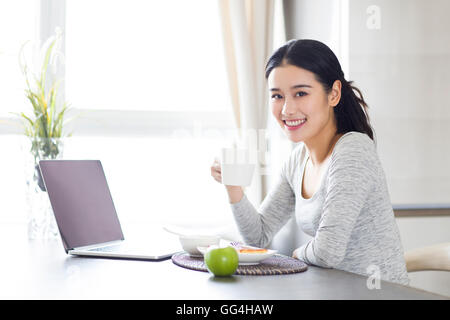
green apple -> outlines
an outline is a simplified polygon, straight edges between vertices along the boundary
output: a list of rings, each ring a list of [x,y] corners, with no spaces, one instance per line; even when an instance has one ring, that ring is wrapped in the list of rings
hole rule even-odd
[[[204,261],[207,267],[208,271],[217,276],[229,276],[235,273],[238,266],[239,261],[237,252],[234,248],[230,246],[221,248],[217,246],[210,246],[206,252],[204,256]]]

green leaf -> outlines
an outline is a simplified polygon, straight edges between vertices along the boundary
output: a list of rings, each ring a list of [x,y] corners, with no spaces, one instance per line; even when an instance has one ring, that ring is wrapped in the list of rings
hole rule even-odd
[[[49,93],[49,99],[48,97],[49,103],[49,107],[50,105],[48,124],[50,128],[53,128],[54,119],[55,115],[56,107],[55,109],[56,104],[57,92],[60,82],[58,79],[52,86]]]
[[[28,121],[32,128],[34,126],[34,122],[27,116],[22,112],[20,115],[26,120]]]
[[[64,115],[67,109],[67,104],[66,106],[65,104],[63,108],[58,115],[56,120],[54,124],[53,130],[55,133],[55,137],[61,137],[62,132],[62,128]]]
[[[64,103],[60,111],[58,112],[59,108],[57,100],[57,96],[61,80],[56,80],[49,84],[50,88],[46,90],[47,86],[46,81],[47,71],[52,58],[52,54],[56,46],[58,38],[54,38],[49,44],[40,70],[40,74],[36,75],[31,72],[25,62],[24,52],[23,54],[25,43],[21,48],[19,55],[19,63],[26,82],[25,96],[32,106],[32,116],[26,115],[24,112],[16,114],[21,120],[26,135],[33,139],[32,152],[39,157],[39,153],[46,154],[49,156],[55,156],[59,151],[57,143],[51,140],[62,136],[62,130],[68,121],[63,118],[69,108],[67,103]]]
[[[41,71],[41,76],[40,81],[45,87],[46,74],[48,67],[49,62],[52,51],[57,39],[54,39],[51,43],[47,49]]]

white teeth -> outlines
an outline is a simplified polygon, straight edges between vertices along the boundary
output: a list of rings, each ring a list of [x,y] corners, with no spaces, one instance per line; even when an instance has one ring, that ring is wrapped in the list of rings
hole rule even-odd
[[[305,122],[307,120],[305,119],[301,119],[303,120],[289,121],[287,120],[285,121],[288,126],[296,126],[300,124]]]

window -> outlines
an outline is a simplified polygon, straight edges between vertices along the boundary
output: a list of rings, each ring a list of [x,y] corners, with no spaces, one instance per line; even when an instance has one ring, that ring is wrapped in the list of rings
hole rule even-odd
[[[197,225],[226,225],[234,223],[224,188],[210,177],[209,167],[220,148],[230,142],[235,133],[227,77],[217,1],[206,0],[184,1],[180,0],[160,1],[91,1],[79,0],[53,3],[49,15],[38,21],[43,30],[53,30],[55,26],[62,26],[64,38],[64,88],[65,98],[77,112],[82,111],[82,115],[72,123],[74,135],[65,142],[64,159],[100,159],[103,163],[118,214],[123,222],[167,221]],[[4,135],[0,138],[10,147],[10,158],[2,161],[4,176],[15,184],[4,184],[3,190],[12,194],[2,206],[0,221],[26,221],[26,206],[23,200],[22,163],[12,160],[24,155],[18,145],[25,137]],[[25,37],[15,32],[26,25],[17,19],[1,30],[11,30],[11,26],[18,25],[11,39],[18,42],[17,51],[21,43],[18,38],[30,39],[36,30],[34,23],[42,3],[29,0],[37,5],[36,12],[24,11],[25,1],[18,1],[16,17],[22,17],[25,22],[33,21]],[[24,83],[21,77],[16,55],[8,64],[16,67],[17,71],[8,71],[8,78],[15,72],[18,80],[18,95],[27,105],[23,93]]]
[[[66,97],[75,108],[100,109],[184,111],[190,110],[219,111],[230,110],[230,104],[217,1],[205,0],[186,1],[180,0],[159,1],[119,0],[100,0],[94,1],[79,0],[67,2],[66,11]]]
[[[35,37],[37,10],[37,1],[31,0],[19,0],[15,1],[0,1],[0,84],[2,95],[0,106],[0,117],[6,117],[11,116],[10,112],[19,112],[24,111],[28,102],[24,94],[25,85],[25,81],[20,69],[18,59],[18,54],[22,45],[28,41],[33,42]]]
[[[141,222],[154,221],[196,225],[203,224],[225,225],[233,222],[223,187],[210,178],[209,166],[221,145],[225,144],[232,134],[233,123],[217,2],[209,0],[184,1],[180,0],[160,1],[83,1],[66,2],[65,60],[66,98],[74,108],[87,111],[74,129],[75,136],[66,144],[65,157],[102,159],[117,210],[121,221]]]

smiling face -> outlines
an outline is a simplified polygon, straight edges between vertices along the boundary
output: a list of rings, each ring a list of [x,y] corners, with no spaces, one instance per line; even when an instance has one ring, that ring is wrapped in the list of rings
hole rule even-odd
[[[339,103],[341,85],[340,81],[336,80],[330,92],[326,92],[323,86],[315,77],[314,73],[296,66],[285,64],[273,69],[268,78],[268,85],[270,92],[271,109],[273,115],[289,139],[294,142],[306,141],[313,141],[330,130],[336,132],[336,126],[333,108]]]

